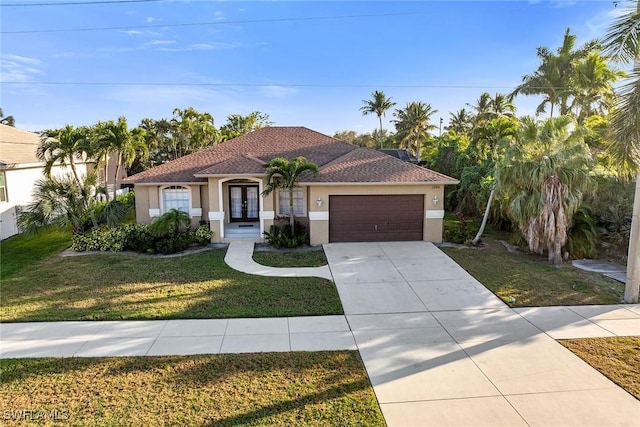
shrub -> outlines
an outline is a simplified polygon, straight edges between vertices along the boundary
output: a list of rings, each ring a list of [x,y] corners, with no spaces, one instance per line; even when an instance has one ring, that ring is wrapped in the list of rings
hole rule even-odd
[[[462,244],[468,242],[474,238],[478,230],[478,226],[473,222],[466,219],[461,212],[457,212],[452,215],[457,219],[449,219],[444,222],[444,239],[449,242]]]
[[[203,224],[196,228],[194,235],[196,243],[202,246],[206,246],[210,243],[213,236],[214,236],[214,232],[210,230],[209,225]]]
[[[305,226],[299,222],[295,220],[294,231],[293,235],[291,232],[291,228],[289,223],[281,223],[280,218],[276,218],[276,224],[270,226],[269,232],[264,232],[265,238],[269,244],[276,248],[294,248],[308,243],[309,237]]]
[[[172,209],[166,212],[154,221],[150,226],[150,230],[153,235],[157,237],[165,237],[171,235],[177,235],[184,232],[190,228],[191,220],[190,216],[185,212],[176,209]]]

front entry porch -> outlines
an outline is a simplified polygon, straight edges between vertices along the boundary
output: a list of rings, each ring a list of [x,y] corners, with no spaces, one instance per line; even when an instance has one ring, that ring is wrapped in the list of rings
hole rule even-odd
[[[262,237],[260,233],[260,225],[259,221],[248,221],[244,222],[238,222],[226,223],[224,226],[224,241],[235,240],[241,240],[262,241]]]

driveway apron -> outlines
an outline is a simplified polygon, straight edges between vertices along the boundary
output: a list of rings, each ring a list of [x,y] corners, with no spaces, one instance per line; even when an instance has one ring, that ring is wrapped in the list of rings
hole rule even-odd
[[[536,325],[542,312],[511,309],[430,242],[386,242],[371,243],[326,244],[325,252],[351,329],[387,423],[391,426],[425,425],[478,426],[574,425],[579,426],[623,425],[637,426],[640,402],[567,350]],[[628,322],[640,322],[636,312],[622,307],[615,307]],[[567,308],[571,315],[565,315],[568,323],[577,321],[574,316],[599,328],[582,315]],[[558,313],[548,325],[562,332],[562,313]]]

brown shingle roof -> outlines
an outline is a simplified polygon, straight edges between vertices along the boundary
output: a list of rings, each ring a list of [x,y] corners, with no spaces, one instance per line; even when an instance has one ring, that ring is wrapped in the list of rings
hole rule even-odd
[[[242,174],[262,175],[265,170],[264,165],[270,160],[277,157],[292,159],[298,156],[303,156],[320,167],[320,174],[314,178],[311,174],[303,176],[300,181],[324,183],[339,182],[423,182],[456,183],[457,181],[446,176],[375,151],[353,145],[303,127],[267,127],[153,168],[127,178],[124,182],[142,184],[177,182],[198,182],[207,181],[204,176]]]
[[[7,165],[15,164],[34,163],[39,163],[40,161],[36,156],[36,151],[41,138],[38,134],[22,130],[2,124],[0,124],[0,163]]]

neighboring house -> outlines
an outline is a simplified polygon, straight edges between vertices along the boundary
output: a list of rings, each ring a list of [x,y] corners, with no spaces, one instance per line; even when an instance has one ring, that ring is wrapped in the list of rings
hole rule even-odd
[[[302,155],[321,169],[317,176],[307,172],[302,176],[294,193],[294,212],[296,219],[308,225],[311,245],[333,242],[422,240],[437,242],[442,241],[444,186],[459,183],[454,179],[376,151],[346,143],[303,127],[267,127],[128,177],[123,183],[134,183],[138,223],[150,223],[152,219],[173,208],[181,209],[191,215],[193,224],[208,223],[215,233],[214,242],[240,237],[260,239],[277,217],[287,215],[289,207],[288,191],[277,191],[263,198],[265,163],[276,157],[294,158]]]
[[[19,233],[17,225],[17,216],[25,206],[33,201],[32,195],[36,181],[43,178],[44,163],[36,157],[36,151],[41,138],[38,134],[22,130],[6,125],[0,124],[0,236],[2,240]],[[93,164],[87,161],[78,160],[77,169],[79,174],[84,175],[93,168]],[[58,175],[70,173],[70,169],[54,165],[51,174]]]

